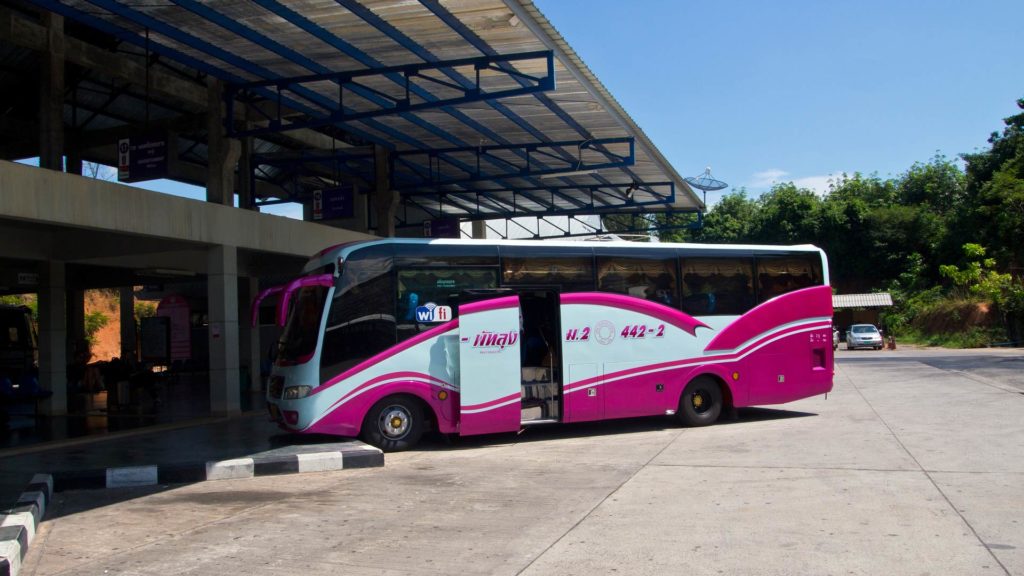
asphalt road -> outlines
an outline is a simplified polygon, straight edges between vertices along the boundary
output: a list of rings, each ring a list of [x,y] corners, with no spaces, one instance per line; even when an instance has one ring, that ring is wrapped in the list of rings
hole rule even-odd
[[[835,391],[828,395],[769,409],[742,410],[739,421],[698,429],[682,429],[663,418],[530,430],[521,435],[429,442],[421,450],[388,456],[385,468],[213,482],[154,490],[97,491],[60,494],[27,558],[22,574],[501,574],[892,574],[971,575],[1024,573],[1024,351],[839,351]]]

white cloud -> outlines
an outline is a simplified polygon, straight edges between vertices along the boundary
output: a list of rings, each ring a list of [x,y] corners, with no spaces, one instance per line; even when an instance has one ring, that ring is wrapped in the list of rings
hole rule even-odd
[[[826,194],[829,190],[830,182],[835,181],[836,177],[832,174],[827,175],[802,177],[804,178],[793,179],[793,183],[799,188],[805,188],[810,189],[820,196]]]
[[[810,189],[820,196],[826,194],[829,190],[830,182],[837,180],[837,174],[842,174],[842,171],[835,171],[825,175],[816,175],[791,178],[789,172],[775,168],[754,173],[748,184],[749,188],[758,189],[768,188],[778,183],[791,182],[799,188]]]
[[[748,185],[753,188],[767,188],[778,182],[783,181],[782,179],[790,173],[783,170],[773,168],[753,174],[752,178]]]

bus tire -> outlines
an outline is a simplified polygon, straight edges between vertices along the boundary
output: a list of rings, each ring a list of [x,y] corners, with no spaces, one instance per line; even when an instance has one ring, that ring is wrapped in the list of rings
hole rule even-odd
[[[677,413],[678,420],[685,426],[692,427],[706,426],[714,423],[720,416],[723,406],[723,394],[719,383],[712,377],[705,375],[693,379],[685,388],[681,396]]]
[[[365,416],[361,431],[361,438],[366,442],[386,452],[394,452],[406,450],[416,445],[420,439],[425,429],[425,415],[419,402],[414,398],[399,395],[386,397],[375,403]]]

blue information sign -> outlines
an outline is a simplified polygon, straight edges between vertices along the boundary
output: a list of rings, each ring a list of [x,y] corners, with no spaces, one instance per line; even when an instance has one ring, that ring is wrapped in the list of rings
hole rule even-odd
[[[314,191],[313,196],[312,220],[327,220],[349,218],[354,217],[354,189],[350,186],[337,187]]]
[[[118,182],[137,182],[165,178],[168,174],[168,140],[165,134],[158,135],[142,135],[123,138],[118,141]]]
[[[424,221],[424,236],[430,238],[460,238],[460,220],[457,218],[444,218],[442,219]]]

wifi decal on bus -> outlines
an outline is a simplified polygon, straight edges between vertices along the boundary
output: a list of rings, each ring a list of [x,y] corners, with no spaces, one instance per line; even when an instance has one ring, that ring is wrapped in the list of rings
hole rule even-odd
[[[448,306],[440,306],[433,303],[429,303],[417,307],[415,311],[417,321],[425,323],[430,322],[445,322],[452,319],[452,309]]]

